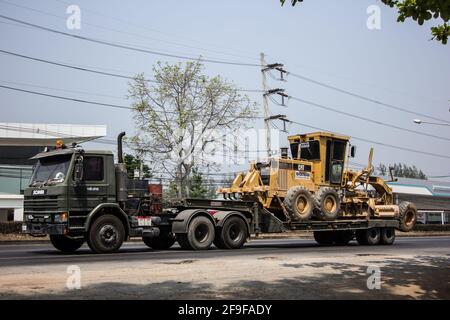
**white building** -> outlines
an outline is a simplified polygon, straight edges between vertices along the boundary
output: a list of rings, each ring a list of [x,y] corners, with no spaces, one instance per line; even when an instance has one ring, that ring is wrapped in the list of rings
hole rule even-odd
[[[106,125],[85,125],[63,124],[39,124],[17,123],[0,123],[0,221],[21,221],[23,218],[23,190],[27,187],[31,174],[33,162],[28,159],[40,152],[46,147],[54,148],[56,140],[61,140],[67,145],[74,143],[80,143],[89,141],[106,136]]]

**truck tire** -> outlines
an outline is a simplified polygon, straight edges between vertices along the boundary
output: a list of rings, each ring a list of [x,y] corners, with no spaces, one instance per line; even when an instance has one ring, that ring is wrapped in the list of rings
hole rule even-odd
[[[215,238],[215,229],[213,224],[210,219],[204,216],[196,216],[190,221],[187,232],[188,233],[176,234],[176,238],[178,242],[182,249],[193,250],[206,250],[210,247],[213,242]]]
[[[215,234],[215,238],[213,242],[214,246],[219,249],[228,249],[224,243],[221,235],[222,231],[222,227],[218,227],[220,228],[216,228]]]
[[[311,194],[305,187],[301,186],[295,186],[289,189],[284,200],[284,204],[292,220],[297,221],[302,221],[309,220],[313,212],[314,205],[313,204],[313,199]]]
[[[317,192],[314,197],[314,209],[316,217],[322,220],[328,221],[336,219],[340,211],[340,198],[336,190],[332,188],[328,187],[321,187]]]
[[[333,238],[334,238],[334,242],[336,245],[343,246],[348,245],[348,244],[354,237],[354,232],[349,230],[341,230],[337,231],[334,231]]]
[[[381,241],[380,243],[384,245],[391,245],[394,243],[395,239],[395,228],[389,227],[384,227],[386,228],[381,228]]]
[[[233,216],[226,219],[222,227],[217,229],[215,238],[214,243],[218,248],[223,249],[237,249],[241,248],[244,244],[248,236],[247,227],[245,221],[239,217]]]
[[[160,250],[164,250],[168,249],[173,246],[173,245],[176,241],[175,235],[172,233],[163,233],[156,237],[142,237],[144,244],[153,249]]]
[[[111,253],[117,251],[121,246],[125,238],[125,228],[123,224],[119,218],[113,215],[107,214],[99,217],[95,219],[90,228],[88,233],[87,240],[89,247],[96,253]]]
[[[412,230],[414,227],[416,223],[417,219],[417,210],[416,206],[412,203],[404,201],[406,202],[400,202],[399,209],[400,213],[399,222],[400,222],[399,229],[404,232],[408,232]]]
[[[368,228],[370,229],[357,230],[356,232],[356,236],[357,242],[361,245],[375,245],[379,244],[381,239],[381,235],[380,228]]]
[[[74,252],[81,247],[84,243],[84,239],[71,239],[64,235],[50,235],[50,240],[53,246],[58,250],[64,253],[72,253]]]
[[[334,239],[333,231],[314,231],[313,233],[315,241],[320,245],[327,246],[333,245]]]

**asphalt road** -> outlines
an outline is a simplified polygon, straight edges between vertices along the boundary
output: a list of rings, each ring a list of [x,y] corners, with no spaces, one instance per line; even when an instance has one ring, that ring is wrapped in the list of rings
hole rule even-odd
[[[85,245],[73,254],[64,254],[53,248],[51,244],[6,244],[0,245],[0,267],[13,266],[52,264],[84,263],[147,260],[188,259],[215,258],[219,257],[242,256],[265,254],[269,255],[286,254],[296,254],[308,256],[323,256],[339,254],[359,254],[363,255],[398,254],[438,251],[446,251],[450,257],[450,237],[413,237],[409,238],[397,238],[394,245],[388,246],[360,246],[354,240],[347,246],[331,246],[325,247],[317,245],[314,240],[296,239],[276,239],[254,240],[249,242],[241,250],[221,250],[213,247],[206,251],[182,251],[176,243],[170,250],[153,250],[138,242],[125,242],[119,252],[111,254],[95,254]]]
[[[176,291],[181,297],[191,299],[203,298],[254,299],[266,298],[289,299],[343,298],[352,299],[450,299],[450,237],[401,237],[391,246],[360,246],[353,242],[346,246],[321,247],[312,240],[298,239],[277,239],[253,240],[239,250],[220,250],[215,248],[205,251],[185,251],[176,246],[169,250],[159,251],[153,250],[138,242],[125,243],[118,253],[100,255],[91,253],[88,247],[84,246],[74,254],[63,254],[57,251],[49,244],[0,244],[0,298],[87,298],[102,299],[112,297],[122,299],[172,299]],[[83,271],[83,290],[68,293],[65,287],[67,265],[79,265]],[[366,285],[367,267],[374,264],[382,269],[383,290],[368,290]]]

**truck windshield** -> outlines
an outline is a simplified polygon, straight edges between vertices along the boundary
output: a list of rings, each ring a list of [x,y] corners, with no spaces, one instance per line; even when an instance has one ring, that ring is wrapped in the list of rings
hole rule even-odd
[[[70,164],[71,155],[58,155],[39,159],[36,165],[31,179],[30,186],[43,185],[52,185],[60,183],[64,181]]]

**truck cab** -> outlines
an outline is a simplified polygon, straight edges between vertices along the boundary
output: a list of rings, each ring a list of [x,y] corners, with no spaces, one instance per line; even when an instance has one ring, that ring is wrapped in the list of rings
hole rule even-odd
[[[153,237],[159,234],[158,224],[160,219],[152,211],[155,200],[149,193],[148,187],[148,181],[143,180],[137,181],[128,179],[126,168],[121,155],[121,139],[120,142],[119,163],[115,164],[113,153],[109,151],[86,151],[78,146],[67,148],[60,142],[54,151],[41,152],[31,159],[36,160],[29,186],[24,192],[24,221],[21,232],[36,236],[49,235],[54,246],[62,251],[71,252],[77,250],[86,240],[93,251],[99,252],[116,251],[129,236],[142,236]]]

